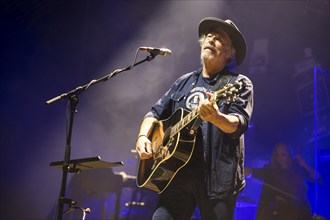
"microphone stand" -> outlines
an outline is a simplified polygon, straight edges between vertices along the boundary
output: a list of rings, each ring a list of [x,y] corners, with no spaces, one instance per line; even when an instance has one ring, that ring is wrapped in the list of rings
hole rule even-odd
[[[132,65],[122,69],[118,69],[107,75],[95,80],[93,80],[89,83],[85,85],[77,87],[77,88],[66,93],[64,93],[49,100],[45,102],[48,105],[52,104],[60,100],[67,98],[69,99],[70,107],[70,115],[69,120],[67,125],[66,136],[66,146],[64,155],[64,159],[62,169],[63,172],[62,177],[60,193],[58,201],[57,218],[58,220],[62,220],[63,211],[64,207],[64,204],[69,204],[70,210],[73,204],[74,206],[76,202],[74,200],[65,198],[66,185],[68,172],[77,172],[77,170],[73,169],[69,166],[70,162],[71,148],[71,139],[73,124],[74,114],[77,112],[76,107],[79,103],[78,95],[85,91],[91,86],[97,84],[97,83],[106,81],[120,73],[131,69],[135,66],[145,62],[153,60],[156,55],[152,53],[144,59],[136,63],[135,63],[137,55],[139,49],[138,49],[135,56],[135,59]]]

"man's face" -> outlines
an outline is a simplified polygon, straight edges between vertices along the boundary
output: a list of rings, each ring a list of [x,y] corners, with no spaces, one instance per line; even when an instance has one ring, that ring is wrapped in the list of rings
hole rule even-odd
[[[206,35],[206,36],[201,45],[201,58],[204,62],[211,59],[215,59],[219,62],[227,64],[228,59],[232,58],[231,57],[231,53],[232,53],[231,49],[231,45],[232,43],[228,35],[224,32],[211,32]]]

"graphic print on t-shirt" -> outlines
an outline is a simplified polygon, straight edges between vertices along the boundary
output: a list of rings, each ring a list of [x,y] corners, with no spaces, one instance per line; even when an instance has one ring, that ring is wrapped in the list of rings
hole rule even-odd
[[[206,94],[207,89],[203,87],[196,87],[192,89],[192,90],[189,94],[186,100],[186,108],[191,111],[197,107],[198,107],[199,103],[203,101],[206,97],[205,92]]]

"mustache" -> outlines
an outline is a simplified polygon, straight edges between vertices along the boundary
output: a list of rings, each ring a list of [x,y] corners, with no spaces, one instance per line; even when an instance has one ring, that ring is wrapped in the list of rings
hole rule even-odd
[[[204,51],[206,49],[211,49],[209,50],[215,51],[216,50],[214,46],[210,45],[207,45],[203,47]]]

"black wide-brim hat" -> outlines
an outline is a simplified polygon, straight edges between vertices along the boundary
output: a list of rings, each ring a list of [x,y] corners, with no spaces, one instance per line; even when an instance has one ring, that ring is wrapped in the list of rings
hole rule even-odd
[[[247,50],[247,45],[244,37],[235,24],[230,20],[224,20],[226,21],[213,17],[207,17],[203,19],[202,19],[199,24],[199,37],[201,37],[204,33],[205,35],[213,31],[219,29],[220,29],[226,32],[229,36],[236,51],[236,55],[235,57],[237,66],[243,63],[244,60],[246,56]]]

